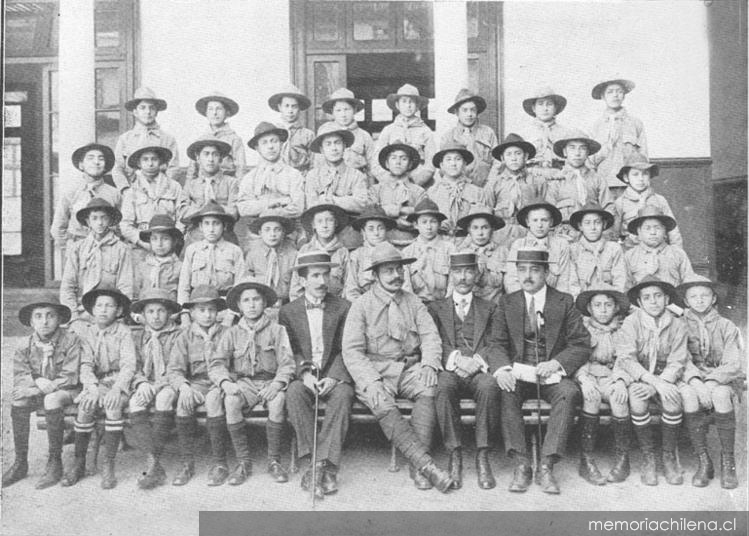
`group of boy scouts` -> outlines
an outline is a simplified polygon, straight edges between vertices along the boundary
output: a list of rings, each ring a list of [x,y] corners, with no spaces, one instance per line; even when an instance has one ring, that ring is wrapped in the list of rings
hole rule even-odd
[[[148,458],[137,485],[147,490],[167,482],[161,460],[170,431],[176,426],[181,463],[172,485],[186,485],[194,475],[198,408],[205,413],[211,451],[208,486],[240,485],[252,474],[252,455],[245,416],[258,405],[267,408],[267,471],[274,482],[289,481],[280,457],[287,417],[296,435],[299,455],[308,465],[300,485],[320,498],[335,492],[354,399],[370,409],[388,439],[408,459],[416,488],[446,492],[462,487],[464,441],[459,402],[465,395],[475,400],[476,479],[481,490],[496,487],[488,455],[499,430],[514,470],[508,490],[523,493],[535,481],[545,493],[560,493],[553,469],[562,456],[577,413],[581,435],[580,475],[593,485],[622,482],[629,476],[633,430],[642,454],[641,479],[646,486],[658,484],[656,452],[662,453],[662,470],[669,485],[684,483],[675,448],[683,422],[698,460],[692,484],[707,487],[715,472],[706,441],[709,422],[715,422],[720,445],[720,481],[723,488],[738,487],[734,456],[736,387],[743,380],[740,330],[717,312],[717,285],[693,271],[669,203],[650,186],[659,168],[648,161],[644,127],[621,105],[635,83],[615,78],[594,86],[591,96],[606,103],[592,136],[556,122],[568,101],[550,88],[542,88],[521,103],[531,120],[524,136],[511,133],[500,143],[492,129],[478,120],[487,105],[483,97],[462,89],[450,109],[458,123],[438,141],[420,115],[429,100],[408,83],[386,98],[396,117],[375,139],[353,119],[365,104],[346,88],[337,89],[321,107],[332,118],[314,133],[303,126],[300,116],[312,103],[297,87],[287,87],[267,100],[280,122],[259,124],[246,146],[257,153],[258,164],[248,168],[243,142],[226,120],[240,111],[238,103],[218,91],[197,100],[194,108],[208,120],[208,131],[186,149],[190,160],[183,183],[177,180],[178,150],[174,137],[160,128],[156,118],[168,105],[145,87],[124,105],[135,117],[135,127],[121,136],[114,150],[92,142],[71,154],[80,177],[62,177],[70,185],[55,213],[51,232],[66,258],[59,295],[22,307],[18,319],[33,330],[15,354],[11,416],[16,460],[3,476],[3,487],[27,477],[30,412],[44,408],[50,458],[36,488],[74,485],[85,476],[88,441],[103,416],[102,489],[116,487],[115,459],[124,431]],[[530,463],[521,404],[539,395],[552,405],[538,464]],[[602,402],[609,404],[615,443],[614,465],[606,475],[600,471],[594,457]],[[73,464],[63,469],[64,410],[76,403]],[[447,470],[437,466],[431,454],[438,427],[449,458]],[[653,401],[660,408],[660,448],[649,412]],[[399,398],[414,401],[410,421],[399,412]],[[321,431],[316,434],[315,405],[325,402]],[[231,468],[226,457],[230,441],[237,461]]]

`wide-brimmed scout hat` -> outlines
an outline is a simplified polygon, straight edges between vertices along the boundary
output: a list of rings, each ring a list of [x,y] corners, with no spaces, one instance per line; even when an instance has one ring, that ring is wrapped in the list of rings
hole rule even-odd
[[[148,223],[148,228],[139,232],[139,237],[141,241],[148,242],[153,231],[159,231],[164,232],[172,236],[177,242],[183,239],[183,234],[176,226],[175,222],[169,215],[163,214],[155,214]]]
[[[639,298],[640,291],[644,288],[652,286],[656,286],[662,289],[670,298],[671,303],[678,305],[680,304],[680,297],[675,287],[669,283],[651,275],[647,275],[642,280],[627,291],[627,296],[631,304],[636,304]]]
[[[72,153],[71,159],[74,167],[78,168],[78,166],[88,152],[92,150],[96,150],[101,152],[105,159],[105,166],[104,173],[110,172],[114,166],[115,162],[115,155],[111,148],[105,145],[94,143],[90,143],[78,148]]]
[[[259,139],[264,136],[270,134],[274,134],[278,135],[281,142],[285,142],[288,138],[288,133],[286,130],[271,123],[263,121],[256,126],[253,137],[248,141],[247,145],[252,149],[256,149]]]
[[[30,320],[32,313],[35,308],[46,307],[50,307],[56,309],[60,318],[60,324],[67,324],[71,318],[71,310],[66,306],[61,304],[57,295],[50,293],[45,293],[39,300],[24,306],[18,311],[18,318],[21,324],[26,326],[30,326]]]
[[[119,316],[127,317],[131,304],[131,300],[119,290],[111,286],[105,286],[103,287],[95,288],[82,295],[81,302],[84,308],[89,314],[93,314],[92,310],[97,298],[100,296],[109,296],[113,298],[122,309],[122,314]]]
[[[221,205],[214,201],[209,201],[197,212],[183,219],[182,222],[188,224],[198,225],[202,218],[208,216],[212,216],[221,219],[228,227],[234,223],[234,217],[226,212],[224,208]]]
[[[458,268],[463,267],[478,266],[478,262],[476,253],[470,252],[461,252],[459,253],[450,254],[450,259],[449,263],[450,269]]]
[[[576,307],[581,314],[585,316],[591,316],[587,308],[590,301],[594,296],[601,294],[607,295],[613,299],[617,305],[619,315],[626,315],[629,310],[630,304],[624,293],[618,291],[609,285],[601,285],[601,286],[584,291],[579,294],[575,302]]]
[[[160,288],[152,288],[146,290],[140,297],[140,299],[134,302],[131,306],[131,312],[140,315],[148,304],[155,303],[163,305],[171,315],[180,311],[181,309],[180,305],[175,301],[171,299],[171,294],[168,290]]]
[[[468,89],[464,88],[457,93],[454,103],[446,110],[449,113],[457,114],[458,109],[465,103],[471,101],[475,103],[477,108],[477,114],[481,114],[486,109],[487,105],[485,99]]]
[[[682,300],[685,300],[686,293],[690,288],[700,286],[710,288],[717,299],[720,300],[720,290],[717,284],[712,281],[708,278],[695,273],[686,277],[681,285],[676,288]]]
[[[303,268],[318,267],[332,267],[339,266],[339,264],[332,262],[330,254],[324,251],[310,251],[298,254],[295,264],[292,268],[293,271],[297,271]]]
[[[146,100],[154,102],[156,107],[157,111],[164,111],[167,107],[167,103],[165,100],[158,98],[153,90],[148,87],[141,87],[136,89],[133,98],[125,102],[125,109],[129,111],[134,110],[141,101]]]
[[[598,100],[602,99],[603,95],[607,86],[612,84],[616,84],[621,85],[624,90],[625,94],[631,92],[635,87],[635,83],[629,80],[620,78],[615,78],[606,80],[595,85],[592,90],[591,93],[593,99]]]
[[[122,215],[118,209],[102,198],[92,198],[85,207],[76,212],[76,220],[83,226],[87,226],[86,220],[91,211],[103,211],[109,214],[111,219],[110,226],[113,226],[120,222]]]
[[[502,143],[492,149],[491,154],[494,159],[498,160],[502,160],[503,154],[506,149],[510,147],[518,147],[528,154],[528,159],[533,158],[536,154],[536,149],[533,144],[523,139],[520,135],[513,133],[509,133],[502,142]]]
[[[400,97],[410,97],[416,101],[417,109],[421,110],[427,106],[429,101],[428,97],[421,96],[418,89],[414,86],[410,84],[405,84],[399,88],[396,93],[392,93],[387,96],[386,101],[388,107],[397,112],[398,111],[396,104]]]
[[[545,209],[549,211],[552,217],[552,222],[551,226],[554,227],[560,224],[563,218],[559,209],[552,204],[541,198],[536,198],[538,199],[531,200],[528,204],[521,208],[519,210],[516,217],[518,223],[522,226],[527,228],[526,218],[529,212],[536,209]]]
[[[421,215],[429,215],[434,216],[441,222],[447,219],[446,215],[440,211],[438,206],[435,202],[428,198],[423,198],[414,208],[414,212],[407,216],[407,221],[414,223]]]
[[[261,215],[250,222],[248,226],[250,231],[255,234],[259,234],[263,224],[270,222],[278,222],[282,227],[286,236],[294,231],[294,222],[277,211],[271,209],[260,214]]]
[[[239,312],[238,302],[243,292],[249,289],[255,289],[264,297],[266,307],[269,307],[276,303],[278,297],[276,293],[271,287],[254,280],[250,280],[241,282],[232,287],[227,293],[226,300],[228,307],[235,312]]]
[[[378,206],[369,206],[357,217],[351,222],[351,226],[356,230],[361,230],[365,225],[367,221],[376,220],[383,222],[387,230],[391,230],[395,228],[396,224],[395,220],[387,215],[381,206],[377,205]]]
[[[226,110],[227,118],[237,114],[239,110],[239,106],[237,102],[218,91],[213,91],[208,96],[202,97],[195,102],[195,109],[202,115],[206,115],[207,104],[210,102],[220,102]]]
[[[300,111],[304,111],[310,107],[311,103],[310,99],[305,95],[301,91],[299,88],[291,84],[289,84],[276,93],[270,96],[268,100],[268,105],[272,110],[277,111],[279,105],[284,97],[290,97],[295,98],[298,102]]]
[[[231,153],[232,149],[231,145],[228,143],[219,139],[212,135],[206,135],[199,138],[187,147],[187,156],[192,160],[197,160],[197,156],[205,147],[210,146],[215,147],[222,157]]]
[[[601,216],[603,220],[603,229],[605,230],[611,228],[614,224],[614,217],[611,213],[606,211],[597,203],[586,203],[584,206],[570,216],[569,222],[571,226],[579,231],[579,226],[583,218],[587,214],[597,214]]]
[[[567,104],[567,99],[563,96],[558,94],[550,87],[546,86],[538,89],[536,91],[531,97],[524,99],[522,105],[525,112],[531,116],[535,117],[534,107],[535,103],[538,99],[545,98],[551,99],[555,103],[556,111],[556,115],[562,112],[565,108]]]
[[[636,152],[627,159],[616,175],[619,180],[626,183],[629,183],[625,178],[630,169],[638,169],[642,171],[649,170],[651,178],[657,176],[659,172],[659,168],[657,164],[651,163],[645,155],[638,151]]]
[[[458,152],[463,158],[467,166],[474,161],[474,156],[464,145],[455,143],[450,143],[445,146],[433,156],[432,163],[435,168],[439,168],[444,157],[451,152]]]
[[[514,257],[509,257],[506,262],[519,263],[553,264],[557,262],[549,260],[549,253],[546,249],[528,248],[526,249],[519,249],[516,253]]]
[[[388,158],[391,153],[397,150],[402,150],[409,156],[409,166],[408,171],[412,171],[418,167],[421,161],[421,158],[418,151],[412,146],[402,143],[393,143],[382,148],[378,155],[378,160],[381,166],[385,169],[387,169],[386,163]]]
[[[356,98],[353,92],[346,88],[339,88],[332,93],[322,104],[321,107],[324,112],[331,115],[336,102],[341,101],[349,103],[354,109],[355,113],[361,111],[364,107],[364,102]]]
[[[553,148],[554,153],[561,158],[564,158],[564,149],[569,142],[576,141],[584,142],[588,146],[589,155],[592,155],[598,152],[601,148],[601,144],[592,138],[582,130],[578,129],[572,129],[564,138],[559,140],[554,143]]]
[[[327,137],[332,136],[339,136],[343,141],[345,147],[348,148],[354,143],[354,134],[349,130],[340,128],[334,123],[327,123],[319,129],[318,134],[310,143],[309,150],[316,153],[320,153],[323,140]]]
[[[182,304],[182,308],[188,309],[196,305],[214,303],[219,311],[226,309],[227,305],[225,299],[221,297],[218,290],[213,286],[204,284],[196,287],[191,291],[188,301]]]
[[[469,214],[457,220],[457,226],[467,231],[472,220],[476,218],[483,218],[487,220],[494,231],[501,229],[506,225],[503,219],[495,215],[490,207],[483,205],[474,205],[469,209]]]
[[[139,160],[142,155],[147,152],[153,152],[157,154],[162,164],[167,164],[172,160],[172,151],[165,147],[151,145],[139,148],[130,155],[128,156],[127,163],[128,166],[133,169],[140,169]]]
[[[365,270],[369,271],[374,269],[381,265],[391,263],[395,263],[403,265],[410,264],[416,261],[418,259],[409,257],[404,258],[399,250],[395,246],[388,242],[383,242],[376,245],[371,256],[371,264]]]
[[[314,232],[312,228],[315,215],[321,212],[328,211],[332,213],[336,221],[336,224],[334,233],[336,234],[342,230],[348,224],[349,218],[345,210],[338,206],[333,204],[321,204],[308,208],[301,216],[301,222],[306,231],[311,235]]]
[[[672,231],[677,225],[676,220],[670,216],[664,214],[660,208],[651,205],[647,205],[639,210],[636,217],[628,223],[627,228],[628,232],[632,234],[636,234],[642,222],[646,219],[658,219],[665,227],[667,232]]]

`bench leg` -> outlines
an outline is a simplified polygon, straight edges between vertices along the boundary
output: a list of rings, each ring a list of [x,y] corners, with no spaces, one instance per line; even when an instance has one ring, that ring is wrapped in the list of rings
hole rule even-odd
[[[296,434],[292,431],[290,446],[290,457],[289,472],[293,474],[297,473],[299,469],[298,464],[298,450]]]
[[[398,453],[395,445],[391,443],[391,450],[390,463],[388,469],[389,472],[399,472],[400,468],[398,461]]]

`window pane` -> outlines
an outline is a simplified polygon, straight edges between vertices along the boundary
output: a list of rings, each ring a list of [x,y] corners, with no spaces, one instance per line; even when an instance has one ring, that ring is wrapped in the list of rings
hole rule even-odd
[[[51,174],[57,174],[59,171],[59,113],[50,113],[50,138],[51,142],[50,153],[50,170]]]
[[[50,105],[50,111],[58,111],[59,107],[58,92],[59,83],[58,85],[59,78],[58,75],[58,71],[49,71],[49,85],[48,90],[49,92],[48,97]]]
[[[97,2],[95,14],[95,46],[98,48],[119,48],[121,44],[121,31],[120,24],[121,16],[116,2]]]
[[[2,239],[2,255],[20,255],[22,251],[21,231],[22,215],[21,180],[21,138],[8,138],[3,139],[3,192],[2,215],[3,220]]]
[[[338,10],[342,8],[336,3],[323,3],[318,2],[310,4],[312,8],[313,28],[314,41],[335,41],[339,40],[338,20]]]
[[[113,147],[115,146],[119,135],[120,121],[120,111],[113,111],[111,112],[96,112],[96,138],[98,143]]]
[[[313,73],[314,71],[314,100],[316,108],[315,113],[316,128],[327,120],[326,115],[320,106],[323,101],[336,89],[340,86],[340,82],[343,76],[341,66],[341,62],[337,61],[323,62],[325,61],[314,62]]]
[[[477,2],[469,2],[467,5],[467,35],[469,39],[473,39],[479,36],[479,6]]]
[[[423,2],[409,2],[404,4],[403,32],[406,40],[423,40],[432,38],[432,8],[431,4]]]
[[[7,53],[10,55],[20,55],[25,52],[31,52],[33,48],[36,29],[39,20],[37,16],[33,15],[27,15],[21,16],[9,14],[6,20],[6,41]]]
[[[96,109],[107,108],[119,108],[120,104],[120,74],[118,68],[104,68],[100,69],[96,69]]]
[[[360,41],[387,40],[391,38],[392,32],[390,26],[390,4],[383,2],[377,2],[375,3],[357,3],[352,6],[353,12],[353,34],[354,40]]]

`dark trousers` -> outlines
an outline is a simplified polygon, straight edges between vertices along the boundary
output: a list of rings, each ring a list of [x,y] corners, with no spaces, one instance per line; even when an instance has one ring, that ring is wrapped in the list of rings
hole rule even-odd
[[[340,462],[342,448],[349,426],[352,405],[354,398],[354,387],[345,383],[338,383],[324,399],[326,405],[322,428],[318,436],[317,461],[327,460],[337,466]],[[313,441],[314,424],[314,393],[303,384],[302,380],[295,380],[289,385],[286,395],[286,400],[288,419],[296,433],[299,457],[303,457],[311,454]]]
[[[477,449],[488,448],[491,434],[496,427],[500,412],[500,390],[495,379],[491,375],[484,373],[479,373],[469,378],[461,378],[455,372],[443,371],[439,373],[435,402],[438,421],[446,449],[450,451],[462,446],[461,436],[460,401],[462,395],[467,393],[476,401],[475,418],[475,438]]]
[[[541,397],[552,405],[541,452],[544,457],[552,456],[556,458],[561,457],[565,449],[569,433],[573,425],[576,408],[580,403],[581,395],[578,385],[572,380],[564,377],[559,384],[541,386]],[[524,400],[536,398],[536,385],[526,382],[518,381],[514,392],[501,391],[501,416],[503,440],[508,454],[513,451],[521,455],[527,456],[524,421],[522,411],[522,404]]]

